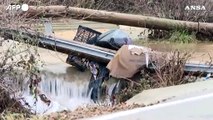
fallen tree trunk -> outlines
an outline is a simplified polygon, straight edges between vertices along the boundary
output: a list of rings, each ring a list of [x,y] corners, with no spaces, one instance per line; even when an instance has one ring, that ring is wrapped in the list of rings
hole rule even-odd
[[[212,36],[213,36],[213,25],[212,23],[194,22],[175,20],[168,19],[162,18],[152,17],[139,15],[135,15],[122,13],[110,12],[100,10],[96,10],[80,8],[73,7],[57,6],[41,6],[37,7],[33,6],[30,6],[30,8],[27,13],[24,14],[28,17],[33,17],[42,16],[46,17],[61,16],[67,16],[72,17],[76,19],[80,19],[94,21],[107,23],[111,23],[120,25],[124,25],[149,28],[155,29],[170,30],[175,30],[182,29],[186,30],[199,32],[208,34]]]

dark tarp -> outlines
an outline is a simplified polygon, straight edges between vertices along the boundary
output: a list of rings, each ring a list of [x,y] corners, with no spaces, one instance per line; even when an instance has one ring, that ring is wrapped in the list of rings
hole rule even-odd
[[[91,69],[90,67],[90,70],[92,74],[89,85],[89,89],[88,92],[92,91],[91,92],[91,96],[90,97],[95,103],[100,99],[102,88],[101,89],[102,83],[103,83],[105,79],[106,80],[110,79],[107,77],[109,77],[109,73],[108,69],[105,69],[107,68],[103,65],[97,63],[93,63],[91,64],[97,64],[94,66],[98,66],[96,67]],[[97,73],[95,72],[92,71],[96,71],[96,70],[92,70],[97,68]],[[93,65],[91,66],[94,67]]]
[[[90,44],[94,44],[94,45],[102,47],[111,49],[116,50],[117,50],[123,45],[127,45],[132,44],[132,42],[131,38],[128,36],[129,35],[119,29],[114,29],[116,30],[111,30],[102,34],[101,35],[97,37],[97,36],[93,38],[86,43]]]

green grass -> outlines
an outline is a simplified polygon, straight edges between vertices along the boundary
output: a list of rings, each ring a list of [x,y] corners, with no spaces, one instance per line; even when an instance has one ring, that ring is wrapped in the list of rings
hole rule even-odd
[[[170,38],[168,39],[170,42],[181,43],[193,43],[197,42],[195,35],[195,34],[187,32],[186,30],[175,30],[177,31],[173,31]]]
[[[138,45],[142,45],[146,46],[146,45],[151,43],[152,45],[152,43],[167,44],[173,43],[182,44],[197,43],[198,43],[198,39],[197,41],[196,36],[194,33],[191,33],[185,30],[177,30],[173,31],[170,32],[172,33],[168,33],[172,35],[169,35],[169,38],[163,38],[159,39],[159,38],[154,39],[142,40],[134,40],[134,44]]]

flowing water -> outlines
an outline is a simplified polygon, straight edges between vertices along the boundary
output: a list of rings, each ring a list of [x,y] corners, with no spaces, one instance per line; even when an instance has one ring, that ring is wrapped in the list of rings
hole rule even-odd
[[[39,114],[47,114],[63,110],[74,110],[79,107],[82,106],[90,105],[95,104],[90,98],[89,96],[91,95],[90,91],[88,91],[89,80],[91,75],[89,71],[84,72],[80,72],[75,69],[77,68],[71,67],[67,67],[67,72],[63,74],[61,72],[60,74],[51,72],[49,71],[43,71],[41,75],[42,81],[40,82],[38,87],[41,92],[47,96],[47,98],[51,100],[51,101],[50,105],[49,105],[41,100],[40,97],[36,97],[39,99],[35,102],[35,97],[31,94],[30,95],[30,90],[25,86],[27,86],[27,82],[24,83],[25,89],[23,95],[24,99],[25,97],[25,102],[26,102],[30,105],[33,112]],[[112,82],[107,84],[107,85],[109,89],[106,91],[108,95],[112,95],[113,89],[117,84],[111,81],[109,82]],[[109,103],[108,99],[107,99],[102,102],[106,102]]]
[[[24,97],[26,102],[30,105],[33,112],[39,114],[47,114],[58,111],[65,110],[74,110],[79,107],[94,104],[94,103],[90,98],[90,91],[88,91],[89,80],[90,80],[91,75],[90,71],[81,72],[76,69],[76,68],[71,66],[66,63],[65,62],[67,55],[48,50],[43,49],[39,47],[39,51],[41,59],[45,64],[43,68],[41,68],[41,77],[42,79],[38,87],[40,92],[41,91],[51,102],[51,104],[49,105],[41,100],[39,96],[38,98],[37,96],[38,100],[36,103],[34,96],[30,94],[30,90],[28,89],[28,85],[27,80],[24,85],[23,85],[25,89],[23,93],[23,97]],[[111,95],[111,94],[114,84],[113,80],[110,80],[110,83],[107,83],[108,88],[110,89],[105,92]],[[108,103],[108,99],[105,100],[107,101],[103,101]]]
[[[30,93],[29,89],[25,87],[24,96],[26,98],[26,102],[31,106],[34,111],[35,112],[41,114],[45,114],[57,111],[64,110],[73,110],[80,106],[85,105],[93,103],[92,102],[88,96],[90,96],[87,94],[90,75],[88,71],[83,73],[78,72],[74,67],[68,67],[66,73],[55,73],[48,71],[42,71],[41,77],[42,81],[40,82],[38,87],[41,92],[47,96],[47,98],[51,100],[51,104],[49,106],[38,97],[38,100],[35,104],[35,99]]]

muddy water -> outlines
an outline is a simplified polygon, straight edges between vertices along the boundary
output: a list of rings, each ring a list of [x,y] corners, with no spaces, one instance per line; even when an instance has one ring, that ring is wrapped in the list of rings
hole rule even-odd
[[[118,28],[122,30],[128,34],[134,40],[141,41],[142,44],[139,45],[142,45],[147,46],[157,51],[167,52],[172,51],[177,49],[183,52],[187,52],[191,54],[192,56],[189,61],[189,62],[198,63],[203,63],[211,61],[211,57],[213,57],[213,52],[212,47],[213,49],[213,43],[211,42],[201,43],[197,43],[181,44],[177,43],[153,42],[149,42],[144,39],[145,38],[147,37],[147,29],[134,27],[122,26],[117,26],[109,24],[108,27],[111,26],[111,28],[111,29]],[[64,39],[71,40],[73,39],[77,30],[77,26],[71,30],[56,30],[55,33],[56,36]],[[110,28],[106,29],[103,29],[103,27],[95,27],[96,24],[97,25],[101,24],[102,23],[97,23],[90,27],[96,30],[101,32],[105,32],[109,30]],[[87,26],[87,25],[88,24],[84,25]],[[140,33],[145,33],[143,34]],[[143,39],[141,39],[142,37]]]
[[[209,42],[210,43],[194,43],[186,44],[170,43],[150,43],[144,44],[147,46],[152,48],[152,49],[157,51],[168,52],[176,50],[176,49],[182,52],[186,52],[190,54],[191,54],[191,56],[188,62],[193,63],[203,63],[210,62],[213,56],[213,52],[212,47],[213,49],[213,43]]]
[[[183,44],[169,43],[151,42],[147,42],[148,30],[149,29],[134,27],[130,27],[128,26],[108,24],[95,22],[82,21],[69,19],[64,19],[66,20],[58,20],[54,23],[53,24],[53,28],[55,31],[55,36],[66,39],[71,40],[73,39],[77,30],[78,25],[81,25],[86,26],[101,32],[105,32],[111,29],[119,28],[120,29],[127,33],[133,40],[138,40],[143,44],[139,44],[142,45],[150,47],[155,50],[165,52],[171,51],[177,49],[179,49],[181,51],[188,52],[192,53],[192,58],[191,56],[190,62],[199,63],[205,63],[206,61],[210,61],[210,58],[213,57],[213,52],[212,47],[213,49],[213,43],[209,42],[203,43],[197,43]],[[60,23],[60,27],[56,25]],[[64,28],[69,28],[67,29],[62,29]]]
[[[49,106],[40,100],[34,104],[35,99],[29,94],[29,90],[24,91],[24,96],[29,104],[31,105],[34,111],[41,114],[45,114],[57,111],[66,109],[73,110],[79,106],[87,104],[93,104],[87,95],[87,91],[90,77],[90,72],[80,72],[70,65],[66,64],[65,62],[67,55],[43,49],[39,49],[40,58],[45,64],[43,68],[41,68],[42,72],[42,81],[39,85],[39,87],[44,94],[52,101]],[[72,40],[74,38],[78,25],[82,24],[102,32],[108,31],[110,29],[116,28],[120,28],[130,34],[133,39],[138,39],[142,36],[139,34],[145,30],[143,29],[123,26],[119,26],[110,24],[104,24],[91,22],[77,21],[67,21],[69,22],[61,21],[57,21],[55,26],[53,26],[56,37],[63,38],[68,40]],[[201,61],[205,61],[209,59],[208,53],[212,56],[213,54],[212,49],[213,45],[208,43],[204,44],[189,44],[183,45],[175,44],[153,43],[148,43],[146,44],[142,44],[150,47],[155,50],[163,51],[167,52],[173,50],[177,48],[183,50],[192,51],[196,51],[193,55],[194,58],[192,60],[200,62]],[[60,23],[59,25],[56,24]]]

